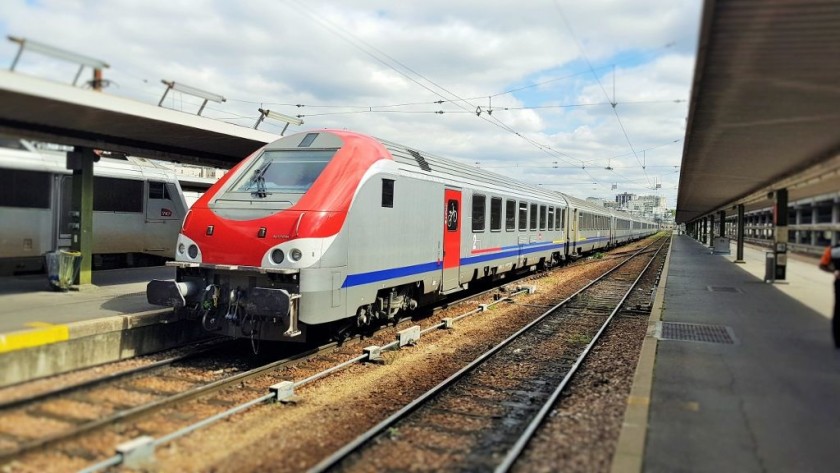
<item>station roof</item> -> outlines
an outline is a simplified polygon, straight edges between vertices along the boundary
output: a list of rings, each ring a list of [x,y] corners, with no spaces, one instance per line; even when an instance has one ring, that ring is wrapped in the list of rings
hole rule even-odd
[[[788,188],[790,202],[840,190],[840,35],[840,4],[835,0],[732,0],[722,1],[706,0],[704,9],[683,154],[676,215],[677,222],[687,222],[715,211],[726,210],[730,213],[735,204],[757,207],[770,205],[767,194],[778,188]]]
[[[260,147],[279,138],[277,135],[213,119],[143,103],[128,99],[8,71],[0,71],[0,133],[70,145],[124,152],[149,158],[230,167]]]

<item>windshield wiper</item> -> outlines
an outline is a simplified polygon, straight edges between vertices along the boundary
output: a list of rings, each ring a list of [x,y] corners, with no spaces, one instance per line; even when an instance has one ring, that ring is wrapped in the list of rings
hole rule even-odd
[[[250,188],[252,184],[256,183],[257,190],[251,193],[253,197],[263,198],[267,197],[268,194],[265,187],[265,182],[264,175],[271,163],[269,162],[264,165],[256,170],[255,170],[248,187]]]

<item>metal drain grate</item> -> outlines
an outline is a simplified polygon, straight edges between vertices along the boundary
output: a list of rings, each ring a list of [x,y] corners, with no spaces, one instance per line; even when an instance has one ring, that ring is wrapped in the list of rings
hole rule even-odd
[[[688,323],[660,322],[657,328],[657,338],[664,340],[691,341],[724,344],[736,344],[736,338],[732,329],[726,326]]]
[[[736,293],[740,293],[743,292],[739,289],[734,287],[724,286],[707,286],[707,290],[711,292],[721,292]]]

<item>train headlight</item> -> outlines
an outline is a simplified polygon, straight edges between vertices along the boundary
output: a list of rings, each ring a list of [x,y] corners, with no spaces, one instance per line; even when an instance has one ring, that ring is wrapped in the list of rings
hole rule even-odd
[[[285,256],[283,251],[280,249],[276,249],[271,252],[270,257],[272,263],[277,264],[281,264],[283,261]]]
[[[179,254],[184,254],[186,250],[184,243],[179,243],[177,249]]]
[[[298,261],[302,258],[302,253],[299,249],[295,248],[290,251],[290,252],[289,256],[292,261]]]
[[[195,259],[198,255],[198,247],[193,244],[189,246],[188,250],[188,254],[190,258]]]

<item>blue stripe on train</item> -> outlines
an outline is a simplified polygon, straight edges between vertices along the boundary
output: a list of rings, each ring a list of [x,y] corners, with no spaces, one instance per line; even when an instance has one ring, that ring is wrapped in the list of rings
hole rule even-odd
[[[391,279],[433,271],[442,269],[442,262],[432,262],[402,267],[380,270],[364,273],[347,275],[342,288],[352,287]]]
[[[388,280],[401,277],[410,276],[442,269],[442,262],[432,262],[421,264],[348,275],[341,288],[346,288]],[[460,262],[461,266],[480,263],[497,259],[513,257],[518,255],[563,248],[566,244],[558,244],[542,242],[523,245],[521,249],[518,245],[512,250],[461,258]],[[577,243],[580,244],[588,244],[609,239],[609,237],[594,237]],[[502,248],[512,248],[508,246]]]

